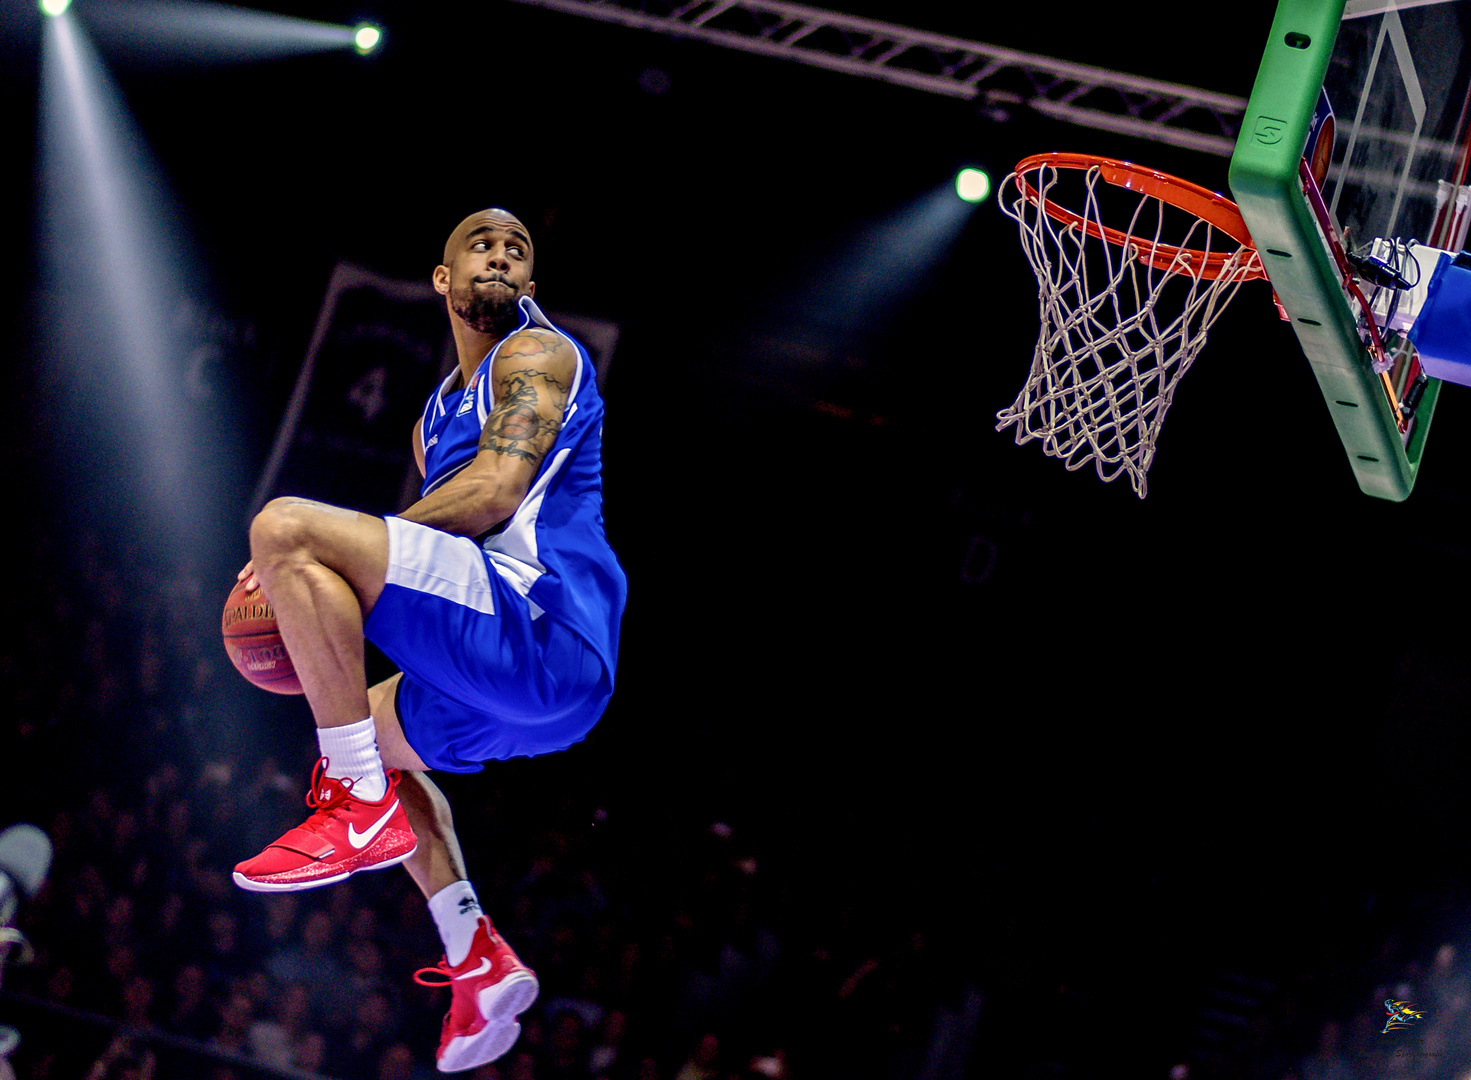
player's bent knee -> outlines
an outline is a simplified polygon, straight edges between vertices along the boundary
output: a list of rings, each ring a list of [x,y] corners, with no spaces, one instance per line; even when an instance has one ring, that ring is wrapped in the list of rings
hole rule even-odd
[[[293,499],[278,498],[270,501],[257,513],[250,526],[250,544],[253,557],[259,559],[286,551],[300,544],[303,534],[302,523]]]
[[[252,553],[255,558],[285,553],[309,546],[329,515],[352,519],[358,518],[356,512],[297,497],[279,497],[267,503],[258,513],[250,526],[250,540]]]

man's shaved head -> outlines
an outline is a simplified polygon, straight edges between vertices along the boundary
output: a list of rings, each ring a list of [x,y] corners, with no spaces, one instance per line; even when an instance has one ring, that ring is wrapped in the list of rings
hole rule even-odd
[[[492,207],[469,215],[454,229],[446,241],[443,256],[443,265],[451,265],[455,254],[462,249],[467,239],[471,233],[487,226],[519,231],[524,238],[528,249],[531,247],[528,229],[515,215],[504,209]]]

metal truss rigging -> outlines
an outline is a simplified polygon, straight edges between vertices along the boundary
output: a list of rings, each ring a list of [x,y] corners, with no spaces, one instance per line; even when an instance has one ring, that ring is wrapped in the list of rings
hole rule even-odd
[[[1246,99],[1106,70],[776,0],[691,0],[682,4],[661,0],[515,0],[520,3],[786,59],[974,101],[993,114],[1026,107],[1059,120],[1223,156],[1231,155],[1246,106]]]

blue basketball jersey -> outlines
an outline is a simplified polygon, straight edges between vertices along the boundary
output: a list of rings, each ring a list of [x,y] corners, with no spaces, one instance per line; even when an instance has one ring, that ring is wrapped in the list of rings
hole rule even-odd
[[[519,508],[506,522],[479,541],[494,571],[529,603],[532,618],[549,617],[568,627],[592,647],[606,666],[610,683],[616,666],[619,627],[626,600],[626,578],[606,538],[602,513],[601,438],[604,411],[591,362],[584,347],[551,323],[529,295],[519,299],[521,321],[515,333],[533,326],[557,333],[574,346],[578,360],[560,430]],[[425,465],[424,496],[444,483],[474,459],[486,419],[494,406],[492,367],[499,343],[478,366],[468,386],[458,393],[450,392],[459,372],[452,372],[428,400],[421,425]]]

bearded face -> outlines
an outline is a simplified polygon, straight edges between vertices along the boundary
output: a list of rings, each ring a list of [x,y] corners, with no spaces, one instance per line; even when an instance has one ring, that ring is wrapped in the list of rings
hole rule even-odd
[[[470,327],[483,333],[503,335],[511,330],[519,319],[516,305],[521,292],[504,275],[488,272],[452,282],[449,297],[450,308]]]

